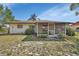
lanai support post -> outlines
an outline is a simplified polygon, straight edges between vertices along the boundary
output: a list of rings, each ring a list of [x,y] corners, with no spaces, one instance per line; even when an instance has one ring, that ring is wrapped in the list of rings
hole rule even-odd
[[[65,25],[65,37],[66,35],[66,23]]]
[[[55,34],[55,22],[54,24],[54,36]]]
[[[49,34],[49,22],[48,24],[48,36]]]
[[[37,37],[38,35],[38,22],[37,24]]]

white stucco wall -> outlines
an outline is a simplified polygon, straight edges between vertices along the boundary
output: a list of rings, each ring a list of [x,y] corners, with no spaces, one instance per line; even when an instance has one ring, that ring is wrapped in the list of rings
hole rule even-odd
[[[19,33],[17,34],[22,33],[24,33],[27,28],[29,28],[29,26],[27,25],[23,25],[23,28],[17,28],[17,25],[14,25],[10,24],[10,34],[14,34]]]

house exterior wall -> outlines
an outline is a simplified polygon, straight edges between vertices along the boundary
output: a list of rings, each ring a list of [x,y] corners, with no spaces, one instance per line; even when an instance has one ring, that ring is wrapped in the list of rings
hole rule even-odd
[[[21,24],[23,25],[23,28],[17,28],[17,25],[19,24],[10,24],[10,29],[9,27],[10,31],[10,34],[23,34],[28,27],[29,29],[29,26],[25,24]]]
[[[29,25],[34,25],[35,27],[34,29],[36,33],[41,34],[43,32],[43,29],[45,27],[45,30],[47,30],[47,33],[49,33],[50,34],[51,33],[53,35],[53,34],[64,33],[65,34],[65,24],[62,24],[62,23],[49,23],[49,26],[48,23],[36,23],[36,24],[20,24],[23,25],[23,28],[17,28],[17,26],[18,24],[9,24],[10,25],[9,32],[10,34],[23,34],[25,32],[25,30],[29,28]],[[49,27],[49,31],[48,31],[48,27]],[[37,24],[39,25],[37,26]],[[55,24],[55,27],[54,27]],[[49,33],[49,32],[51,32]]]

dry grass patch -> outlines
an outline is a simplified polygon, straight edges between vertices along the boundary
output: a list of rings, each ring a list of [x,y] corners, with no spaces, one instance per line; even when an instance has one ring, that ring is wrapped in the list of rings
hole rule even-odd
[[[25,36],[23,35],[0,35],[0,51],[1,53],[5,53],[5,52],[9,54],[10,49],[14,46],[21,42],[22,38],[23,40]]]

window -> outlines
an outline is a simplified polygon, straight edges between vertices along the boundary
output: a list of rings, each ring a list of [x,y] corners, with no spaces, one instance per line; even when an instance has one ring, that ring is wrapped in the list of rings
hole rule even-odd
[[[17,25],[17,28],[23,28],[23,25],[19,24],[21,25]]]

